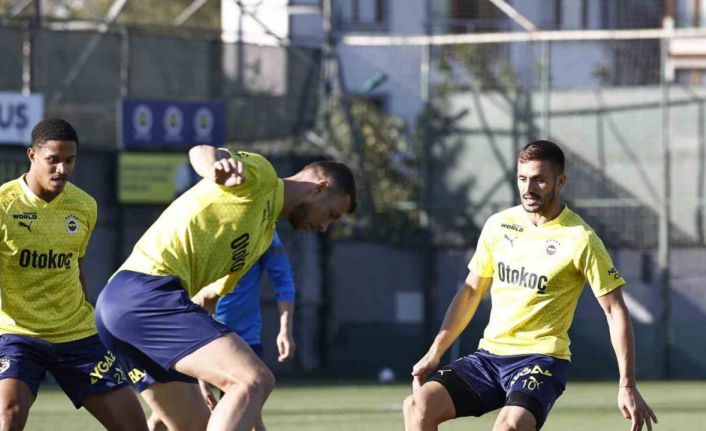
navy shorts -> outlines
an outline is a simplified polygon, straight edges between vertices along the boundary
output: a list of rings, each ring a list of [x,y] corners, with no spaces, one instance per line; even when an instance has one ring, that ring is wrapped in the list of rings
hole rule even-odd
[[[70,342],[54,343],[32,337],[10,334],[0,335],[0,379],[12,378],[25,382],[36,398],[41,381],[47,371],[51,373],[57,382],[70,399],[76,408],[80,408],[86,397],[127,386],[126,374],[116,362],[114,354],[107,350],[96,335]]]
[[[173,370],[173,364],[201,347],[231,331],[227,326],[213,319],[205,309],[193,303],[177,277],[171,276],[155,276],[129,271],[121,271],[114,275],[102,291],[96,303],[96,326],[101,339],[117,356],[132,383],[141,391],[154,382],[164,382],[178,381],[195,383],[196,379]]]
[[[530,411],[535,417],[538,430],[542,427],[552,406],[564,390],[567,381],[570,362],[549,356],[537,354],[499,356],[480,349],[473,354],[461,358],[438,370],[429,377],[426,381],[438,381],[447,389],[453,400],[457,417],[468,416],[478,416],[505,406],[520,406]]]

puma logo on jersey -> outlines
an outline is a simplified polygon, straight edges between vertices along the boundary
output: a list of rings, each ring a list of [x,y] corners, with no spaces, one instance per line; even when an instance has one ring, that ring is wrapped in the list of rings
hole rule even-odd
[[[510,243],[511,247],[514,247],[514,240],[518,239],[517,238],[517,236],[511,238],[511,237],[506,234],[504,234],[504,239],[505,239]]]
[[[438,373],[442,376],[443,376],[445,372],[450,372],[453,370],[449,369],[444,369],[442,370],[438,370]]]
[[[27,229],[30,233],[32,232],[31,227],[31,226],[33,222],[34,221],[30,221],[29,224],[28,224],[24,222],[20,221],[19,224],[19,226],[27,228]]]

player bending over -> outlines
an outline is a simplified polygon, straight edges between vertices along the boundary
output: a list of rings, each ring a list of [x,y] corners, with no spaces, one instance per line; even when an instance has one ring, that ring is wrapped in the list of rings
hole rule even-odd
[[[132,253],[100,294],[96,308],[96,322],[101,339],[125,362],[132,382],[140,382],[147,374],[156,381],[140,393],[169,429],[251,430],[261,413],[262,406],[274,386],[272,373],[243,340],[228,327],[210,317],[219,298],[232,290],[238,280],[269,247],[277,219],[285,218],[298,230],[326,230],[330,223],[354,211],[356,204],[355,184],[352,173],[345,165],[335,162],[314,162],[291,177],[279,179],[267,159],[254,153],[238,152],[217,161],[215,148],[200,145],[189,152],[196,172],[205,178],[173,202],[135,245]],[[210,414],[194,382],[198,379],[215,386],[226,393]]]

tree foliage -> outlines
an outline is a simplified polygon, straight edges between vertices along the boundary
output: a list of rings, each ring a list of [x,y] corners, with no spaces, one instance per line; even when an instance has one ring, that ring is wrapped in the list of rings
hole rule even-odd
[[[343,234],[396,244],[408,244],[416,239],[419,228],[419,199],[420,183],[418,175],[418,152],[405,133],[405,125],[399,118],[383,113],[378,106],[362,98],[349,97],[339,98],[332,100],[329,118],[331,144],[335,146],[340,158],[354,168],[359,186],[359,208],[353,218],[353,222]]]

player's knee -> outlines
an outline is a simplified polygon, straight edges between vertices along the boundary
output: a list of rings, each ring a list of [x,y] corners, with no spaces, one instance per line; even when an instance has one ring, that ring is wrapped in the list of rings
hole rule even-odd
[[[266,398],[272,392],[275,386],[276,381],[273,373],[266,367],[262,367],[256,374],[255,379],[256,384],[261,391]]]
[[[405,418],[406,418],[411,416],[414,408],[414,399],[413,395],[408,395],[405,399],[403,403],[403,413]]]
[[[27,418],[27,412],[17,404],[13,404],[11,405],[7,405],[3,407],[0,416],[0,430],[5,431],[18,431],[24,428]]]
[[[147,423],[149,431],[167,431],[168,429],[166,425],[162,420],[157,414],[153,412],[149,418],[148,417]]]
[[[404,400],[403,409],[405,418],[408,422],[421,425],[424,424],[432,424],[436,422],[432,411],[429,407],[428,401],[422,394],[418,393],[409,396]]]
[[[232,389],[240,390],[251,396],[266,398],[273,391],[275,384],[275,378],[273,374],[265,365],[254,369],[243,378],[241,375],[240,380],[234,376],[228,380],[222,389],[227,393]]]
[[[498,417],[493,427],[492,431],[522,431],[531,429],[522,425],[520,421],[507,417]]]

